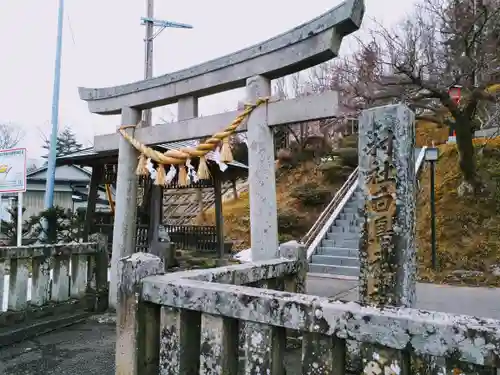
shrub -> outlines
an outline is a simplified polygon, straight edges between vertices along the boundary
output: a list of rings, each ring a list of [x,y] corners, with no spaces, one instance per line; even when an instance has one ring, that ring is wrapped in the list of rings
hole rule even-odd
[[[299,233],[303,230],[302,218],[298,215],[296,211],[290,208],[288,208],[283,210],[279,210],[278,215],[278,230],[281,236],[289,235],[293,235],[295,233]]]
[[[358,146],[358,137],[356,134],[352,134],[343,138],[342,139],[340,143],[341,147],[344,148],[353,148],[357,150]]]
[[[317,206],[322,205],[328,202],[331,198],[331,191],[314,183],[307,183],[300,186],[295,187],[290,195],[300,201],[302,205],[307,206]]]
[[[329,183],[334,184],[345,181],[352,172],[354,168],[342,165],[341,166],[341,161],[337,160],[331,160],[322,163],[319,168],[322,172],[324,180]]]
[[[332,151],[332,155],[337,156],[341,159],[342,166],[346,166],[354,168],[357,167],[358,163],[358,150],[354,148],[342,148]]]
[[[296,166],[296,162],[297,162],[296,158],[292,152],[293,151],[291,151],[287,149],[280,149],[277,154],[277,157],[279,164],[280,167],[286,167],[291,168]]]

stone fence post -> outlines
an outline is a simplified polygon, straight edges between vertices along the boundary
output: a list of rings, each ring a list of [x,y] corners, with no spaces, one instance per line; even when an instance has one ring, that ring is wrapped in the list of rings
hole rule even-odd
[[[118,267],[117,322],[116,357],[116,375],[158,375],[160,329],[160,314],[161,306],[152,304],[140,303],[140,281],[145,277],[164,273],[164,265],[161,259],[155,255],[144,253],[135,253],[130,256],[121,259]]]
[[[89,242],[96,242],[98,251],[95,255],[87,257],[87,277],[88,283],[95,293],[95,297],[93,311],[100,312],[107,310],[108,306],[109,291],[108,284],[108,236],[102,233],[94,233],[89,236]]]

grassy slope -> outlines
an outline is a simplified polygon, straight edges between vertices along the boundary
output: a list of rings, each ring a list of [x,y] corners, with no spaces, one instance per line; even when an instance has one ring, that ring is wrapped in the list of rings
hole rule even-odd
[[[437,165],[436,186],[436,203],[438,238],[438,254],[439,268],[437,273],[431,269],[429,181],[429,172],[424,169],[420,182],[420,190],[417,207],[417,242],[419,251],[420,279],[424,281],[444,283],[465,283],[471,285],[493,285],[500,286],[500,278],[491,275],[490,266],[500,263],[500,139],[489,141],[486,147],[477,145],[479,151],[478,164],[483,180],[488,182],[488,192],[481,197],[473,198],[461,198],[456,194],[460,181],[457,151],[455,145],[440,145],[441,157]],[[277,196],[279,211],[292,211],[303,225],[299,229],[297,238],[306,233],[318,216],[322,207],[304,208],[291,194],[293,187],[313,181],[319,184],[324,184],[321,174],[313,163],[309,163],[279,177],[277,181]],[[227,237],[235,241],[235,249],[241,249],[250,247],[250,229],[248,194],[243,192],[238,200],[224,203],[225,232]],[[483,275],[473,275],[469,277],[460,277],[453,273],[457,270],[481,271]],[[433,135],[427,136],[422,132],[419,146],[429,144],[428,139],[436,139]],[[208,211],[206,222],[214,223],[213,211]],[[443,140],[448,137],[441,129],[432,130],[442,135]],[[288,239],[286,235],[280,234],[281,240]],[[334,191],[340,186],[329,186]]]
[[[476,144],[478,168],[484,181],[488,186],[487,191],[481,196],[473,198],[458,197],[457,190],[461,180],[458,165],[458,153],[455,145],[440,145],[441,156],[436,169],[436,220],[439,270],[435,272],[431,270],[430,221],[429,174],[425,170],[420,181],[421,191],[418,199],[417,212],[417,231],[420,267],[420,278],[425,281],[452,283],[464,283],[476,285],[500,285],[500,278],[493,276],[490,271],[491,266],[500,264],[500,139],[489,140],[485,148],[482,140]],[[472,275],[468,277],[459,277],[452,272],[458,270],[481,271],[484,275]]]
[[[327,184],[323,181],[322,174],[313,162],[308,162],[292,170],[279,170],[277,174],[277,199],[279,216],[283,217],[287,214],[291,214],[297,219],[286,229],[280,230],[280,241],[284,241],[302,237],[310,228],[318,217],[325,205],[321,205],[316,207],[303,207],[299,200],[292,196],[293,188],[309,183],[313,183],[330,188],[333,195],[339,185]],[[248,192],[243,192],[238,199],[224,202],[223,208],[224,216],[224,230],[227,238],[231,239],[234,243],[234,248],[238,250],[250,247],[250,230],[249,205]],[[202,222],[214,225],[215,220],[213,209],[206,211],[205,219]]]

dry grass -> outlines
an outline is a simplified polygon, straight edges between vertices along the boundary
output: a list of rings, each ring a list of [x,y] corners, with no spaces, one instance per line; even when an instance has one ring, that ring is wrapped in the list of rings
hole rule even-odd
[[[433,271],[431,265],[429,177],[428,171],[423,171],[420,183],[421,189],[418,199],[417,210],[417,242],[420,280],[428,282],[479,285],[500,286],[500,278],[492,275],[491,266],[500,265],[500,138],[489,141],[486,147],[483,140],[476,142],[478,169],[483,180],[487,185],[486,191],[476,198],[458,197],[457,190],[461,181],[461,176],[458,165],[458,154],[455,145],[440,145],[441,156],[436,168],[436,200],[438,259],[439,267],[437,271]],[[314,208],[304,207],[291,193],[294,187],[313,182],[319,185],[326,186],[321,173],[314,163],[310,162],[290,171],[280,170],[277,179],[277,198],[279,211],[290,210],[303,224],[300,235],[305,234],[315,221],[323,207]],[[238,200],[224,202],[224,227],[227,238],[234,242],[234,249],[238,250],[250,247],[250,226],[248,193],[242,193]],[[447,130],[428,128],[430,134],[419,139],[437,139],[435,132],[447,138]],[[214,212],[211,210],[206,213],[205,223],[214,223]],[[457,275],[456,270],[476,271],[467,276]],[[329,186],[333,192],[340,186]],[[280,240],[287,240],[280,235]]]
[[[417,241],[419,252],[420,277],[423,281],[459,284],[500,286],[500,278],[492,275],[491,266],[500,265],[500,161],[500,139],[491,140],[483,149],[483,141],[476,142],[478,168],[483,180],[487,185],[486,191],[478,197],[458,197],[457,189],[461,181],[461,176],[458,166],[458,153],[455,145],[441,145],[441,156],[436,169],[436,217],[438,257],[438,271],[433,271],[431,265],[431,233],[430,222],[429,173],[424,172],[420,182],[421,189],[417,206]],[[465,276],[457,276],[457,270],[478,271]]]
[[[299,237],[303,236],[314,223],[324,207],[304,208],[298,200],[292,196],[293,188],[308,183],[315,183],[321,186],[325,185],[322,174],[318,169],[316,164],[312,162],[308,162],[292,170],[283,169],[279,169],[277,173],[277,196],[278,212],[288,211],[300,219],[300,226],[294,234]],[[234,241],[233,249],[238,250],[250,247],[250,234],[249,201],[248,193],[240,193],[239,199],[224,202],[223,208],[224,222],[224,231],[227,239]],[[215,221],[214,209],[206,211],[204,219],[199,219],[198,222],[214,225]],[[280,232],[280,241],[285,241],[292,238]],[[338,186],[330,185],[326,185],[332,189],[332,195],[336,190]]]
[[[449,127],[439,127],[434,123],[429,122],[421,120],[417,122],[416,133],[416,146],[419,147],[427,146],[431,146],[434,141],[435,145],[445,144],[448,139],[449,133]]]

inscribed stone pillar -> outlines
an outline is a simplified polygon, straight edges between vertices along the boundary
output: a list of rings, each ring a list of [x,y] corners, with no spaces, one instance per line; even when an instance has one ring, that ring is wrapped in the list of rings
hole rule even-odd
[[[361,266],[359,288],[361,302],[379,305],[391,305],[411,307],[415,304],[416,271],[415,222],[416,183],[414,153],[415,137],[414,125],[415,117],[413,112],[404,105],[400,104],[369,109],[362,112],[359,124],[359,183],[365,203],[360,209],[360,216],[364,218],[359,249]]]
[[[249,119],[247,135],[249,159],[249,191],[252,261],[260,261],[279,257],[278,244],[277,209],[276,196],[275,165],[273,135],[272,130],[268,125],[267,105],[263,105],[252,112]],[[261,76],[248,78],[246,85],[247,101],[253,103],[259,98],[270,96],[271,90],[270,80]]]
[[[136,224],[137,196],[137,177],[135,173],[138,159],[138,152],[122,137],[120,137],[119,146],[115,209],[112,250],[111,272],[110,279],[109,302],[109,307],[115,310],[117,299],[118,265],[121,258],[132,254],[135,250]],[[121,125],[133,125],[138,124],[141,119],[141,111],[133,108],[122,108]],[[129,134],[133,134],[134,130],[132,127],[126,130]]]

